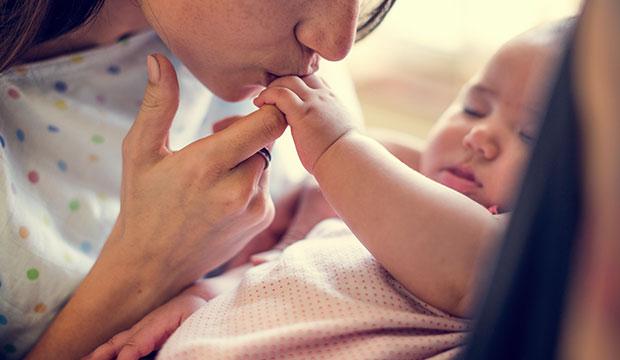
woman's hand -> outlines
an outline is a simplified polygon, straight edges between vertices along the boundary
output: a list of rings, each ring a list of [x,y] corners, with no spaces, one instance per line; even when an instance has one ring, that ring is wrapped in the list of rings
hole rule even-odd
[[[324,198],[319,187],[312,180],[302,183],[277,202],[275,206],[275,218],[268,228],[263,231],[250,241],[246,247],[229,262],[228,267],[233,268],[248,263],[256,265],[273,260],[278,257],[282,250],[293,243],[304,238],[314,226],[324,219],[338,216]]]
[[[171,64],[163,55],[148,57],[149,81],[140,112],[123,142],[123,175],[121,187],[121,207],[118,219],[95,265],[29,355],[30,358],[75,358],[86,354],[118,332],[131,326],[209,271],[232,257],[254,236],[268,226],[274,215],[273,204],[268,192],[268,174],[263,157],[255,153],[279,137],[287,126],[281,113],[275,107],[265,107],[213,135],[196,141],[178,151],[172,151],[167,147],[169,130],[177,109],[179,92],[176,74]]]
[[[163,271],[167,276],[157,286],[170,286],[177,291],[233,256],[255,235],[271,222],[274,210],[268,191],[268,175],[263,158],[255,152],[278,138],[285,129],[285,123],[279,111],[272,107],[259,110],[211,136],[197,141],[174,153],[167,148],[168,132],[178,104],[178,85],[172,65],[162,56],[158,56],[156,61],[150,61],[151,66],[159,65],[159,74],[153,69],[141,111],[123,143],[123,178],[121,192],[121,208],[118,225],[121,236],[109,241],[102,252],[101,256],[155,271]]]
[[[291,127],[291,131],[302,165],[312,174],[316,163],[326,150],[345,134],[358,126],[357,121],[340,102],[322,79],[315,75],[311,75],[301,78],[294,76],[282,77],[272,82],[254,101],[255,105],[261,107],[265,105],[274,105],[285,114],[287,122]]]

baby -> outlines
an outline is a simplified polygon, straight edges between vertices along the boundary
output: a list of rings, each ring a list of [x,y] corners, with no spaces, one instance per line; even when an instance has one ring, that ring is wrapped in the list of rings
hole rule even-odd
[[[305,239],[286,248],[278,259],[252,268],[244,275],[238,287],[207,302],[210,293],[190,289],[96,351],[94,358],[107,358],[118,354],[142,356],[159,347],[178,323],[184,321],[157,356],[162,359],[210,357],[219,359],[308,358],[361,358],[446,359],[456,357],[466,338],[470,316],[475,304],[476,286],[505,226],[521,176],[536,137],[545,102],[546,84],[552,74],[565,22],[528,31],[504,45],[476,77],[469,82],[435,125],[423,149],[382,138],[388,149],[356,129],[352,119],[318,76],[279,78],[255,99],[256,106],[274,105],[287,117],[302,165],[315,177],[325,197],[342,220],[324,220]]]

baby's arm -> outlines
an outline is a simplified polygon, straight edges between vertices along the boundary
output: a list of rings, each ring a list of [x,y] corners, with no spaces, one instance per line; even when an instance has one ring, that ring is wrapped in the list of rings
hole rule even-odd
[[[303,79],[292,77],[279,79],[256,99],[256,105],[274,104],[284,113],[291,127],[297,150],[303,165],[315,176],[326,198],[360,240],[386,269],[410,291],[434,306],[457,315],[468,315],[478,274],[496,237],[502,231],[502,224],[483,207],[463,195],[427,178],[398,160],[376,141],[359,133],[345,111],[320,79],[311,76]]]
[[[379,142],[393,155],[412,169],[419,170],[420,155],[424,146],[424,141],[421,139],[398,131],[382,128],[367,128],[367,134]]]

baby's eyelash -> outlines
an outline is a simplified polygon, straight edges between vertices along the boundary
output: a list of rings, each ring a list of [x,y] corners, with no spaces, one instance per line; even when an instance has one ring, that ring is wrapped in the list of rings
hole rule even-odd
[[[535,140],[535,137],[528,134],[523,131],[519,131],[519,136],[521,140],[525,143],[529,145],[533,144]]]
[[[463,113],[464,113],[468,116],[477,118],[481,118],[485,115],[480,112],[477,112],[477,111],[470,108],[464,107],[463,109]]]

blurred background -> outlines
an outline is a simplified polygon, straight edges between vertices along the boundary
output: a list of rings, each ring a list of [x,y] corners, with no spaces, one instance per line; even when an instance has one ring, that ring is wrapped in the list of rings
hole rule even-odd
[[[507,40],[530,28],[548,21],[574,15],[579,11],[581,0],[398,0],[380,27],[354,47],[348,61],[367,125],[393,128],[424,138],[433,123],[454,98],[463,84],[481,68],[489,57]]]

